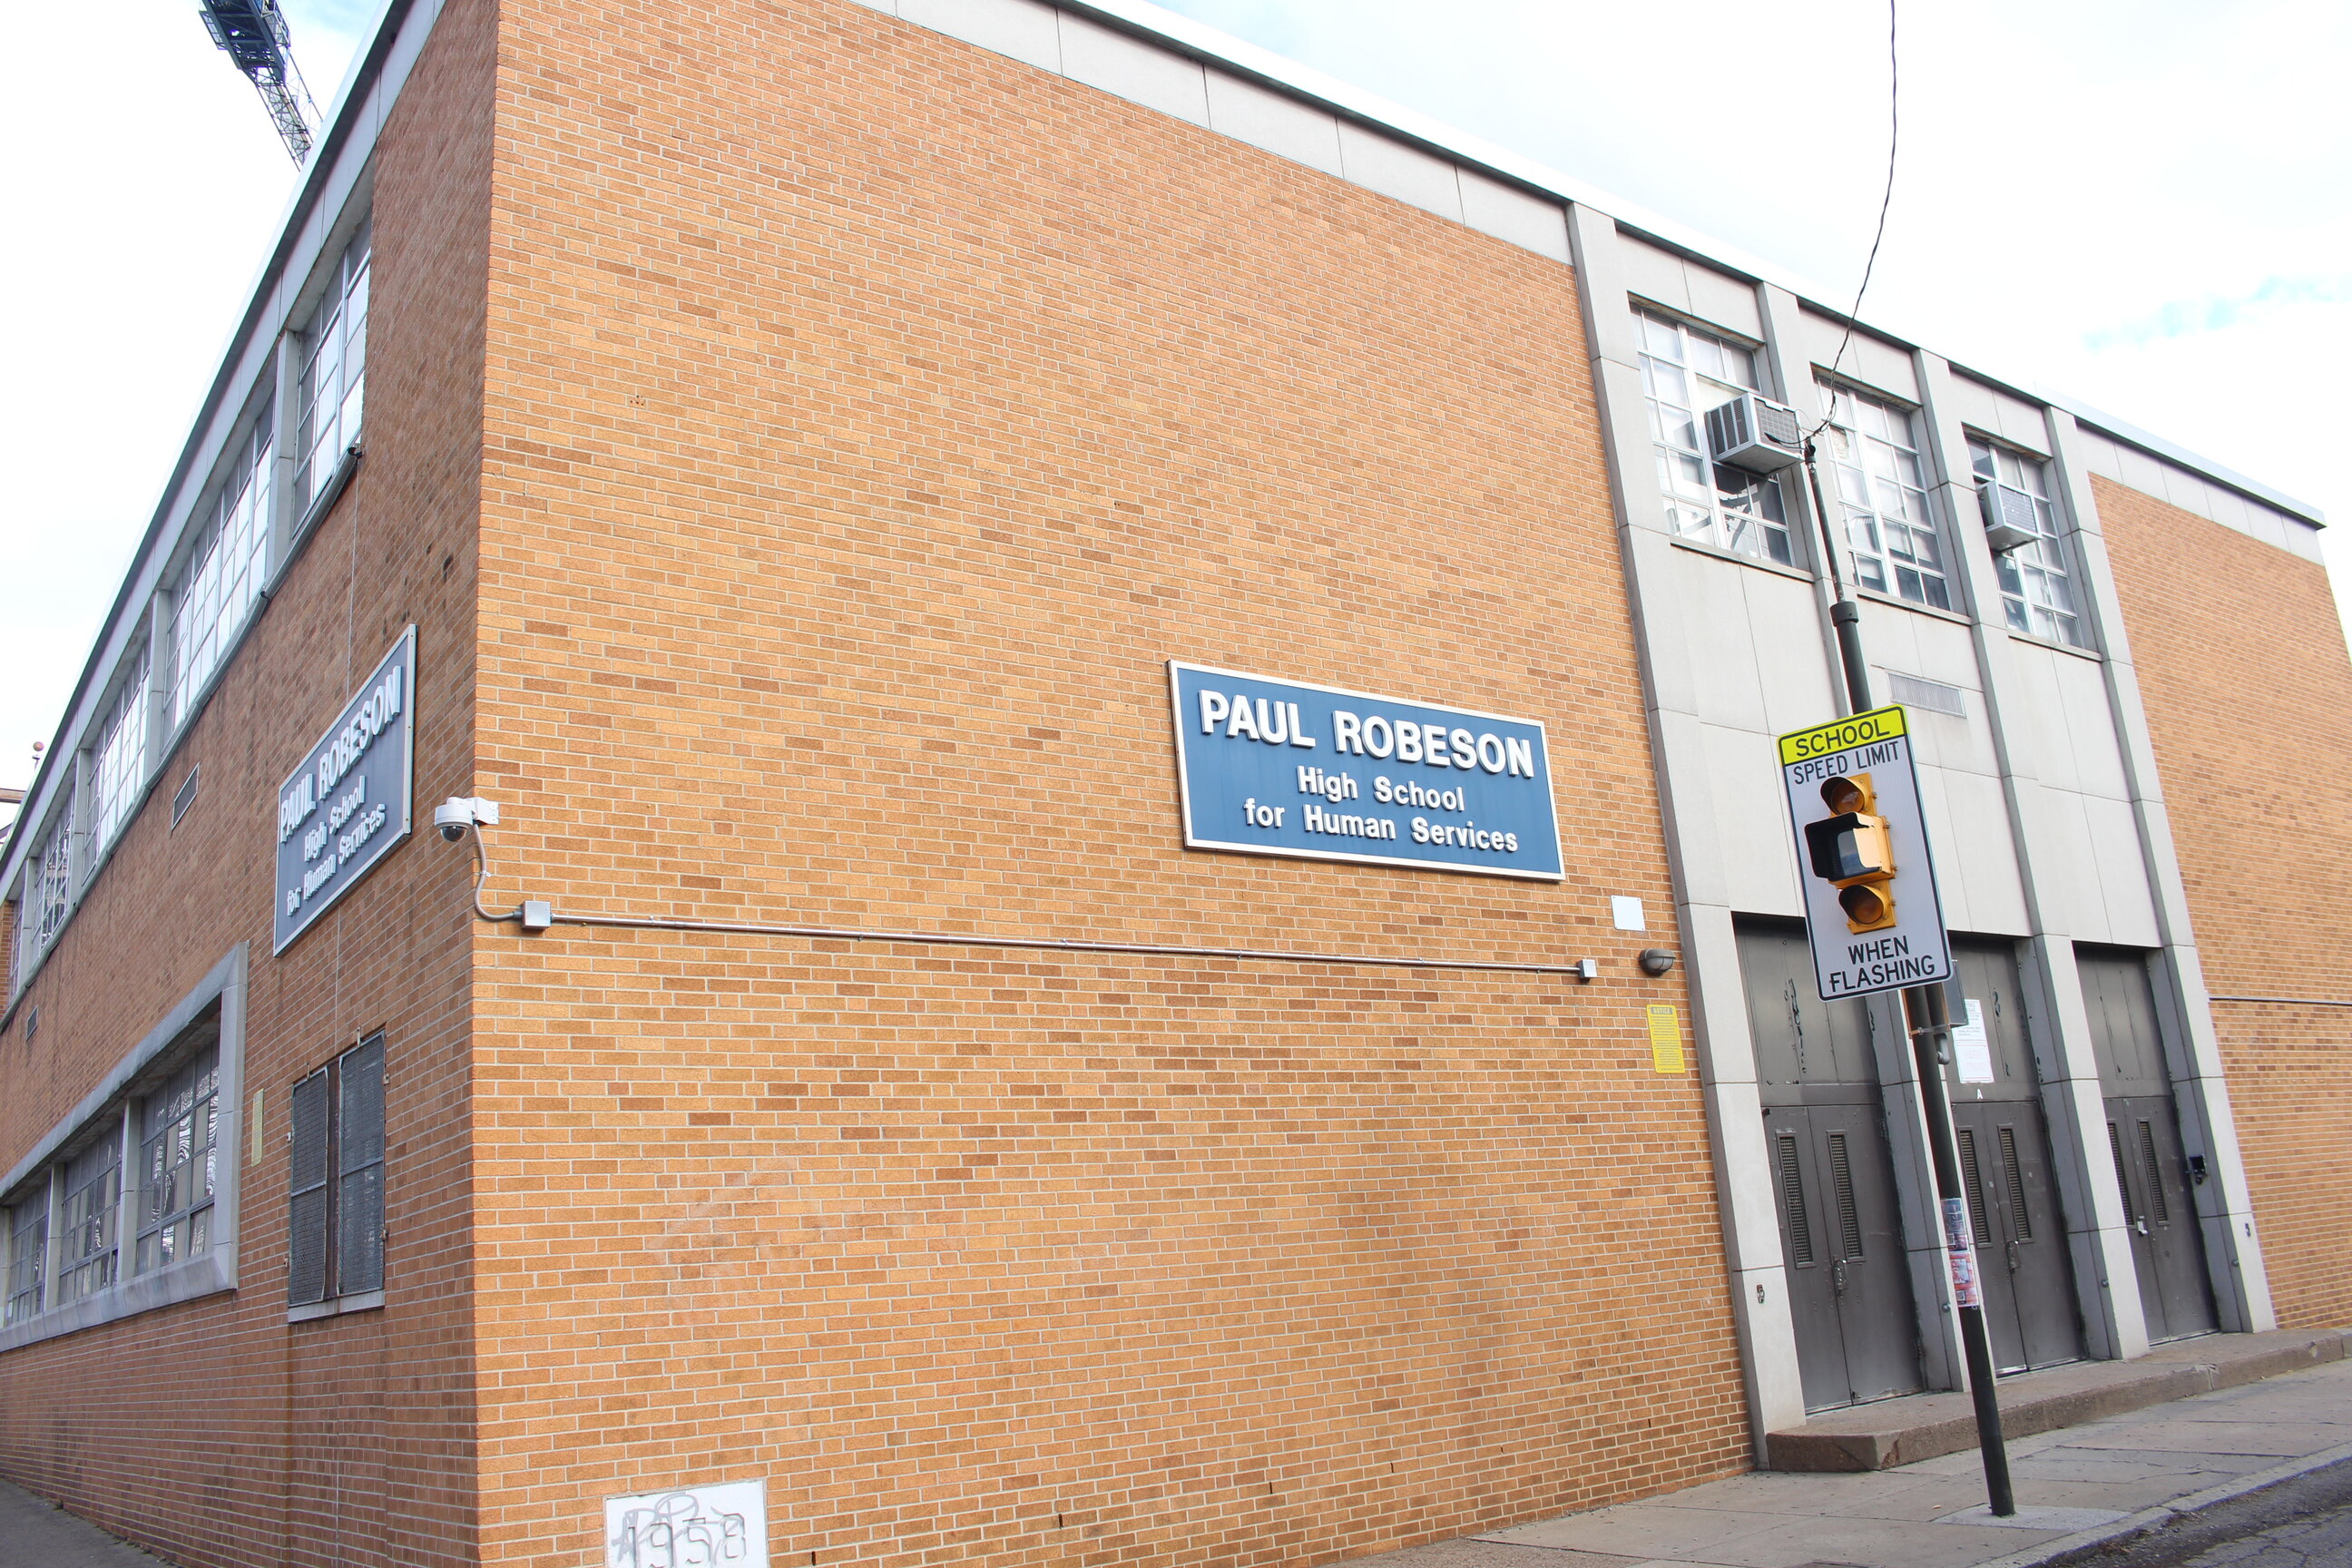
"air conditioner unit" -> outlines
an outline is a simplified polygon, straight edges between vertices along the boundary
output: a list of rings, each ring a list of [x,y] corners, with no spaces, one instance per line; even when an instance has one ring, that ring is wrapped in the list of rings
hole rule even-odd
[[[2033,498],[2021,489],[1989,479],[1981,482],[1978,494],[1990,547],[1996,554],[2004,554],[2041,538]]]
[[[1804,442],[1801,419],[1793,409],[1754,394],[1746,394],[1706,412],[1706,423],[1709,446],[1714,461],[1759,473],[1772,473],[1801,460]]]

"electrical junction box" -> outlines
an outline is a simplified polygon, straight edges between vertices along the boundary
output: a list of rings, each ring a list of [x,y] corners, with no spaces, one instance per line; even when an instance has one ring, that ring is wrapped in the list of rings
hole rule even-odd
[[[1750,392],[1706,411],[1706,423],[1711,454],[1715,462],[1759,473],[1772,473],[1801,461],[1803,450],[1802,421],[1793,409]]]

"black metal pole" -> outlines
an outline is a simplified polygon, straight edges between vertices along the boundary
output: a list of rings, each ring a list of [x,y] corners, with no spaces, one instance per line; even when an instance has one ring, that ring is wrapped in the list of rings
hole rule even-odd
[[[1969,1231],[1969,1214],[1938,1047],[1949,1035],[1948,1004],[1942,985],[1915,987],[1903,993],[1927,1129],[1939,1209],[1946,1230],[1948,1251],[1954,1236]],[[1997,1517],[2011,1517],[2016,1510],[1997,1397],[1988,1328],[1980,1300],[1980,1274],[1973,1276],[1979,1304],[1960,1304],[1958,1282],[1955,1280],[1956,1307],[1979,1440],[1980,1455],[1990,1510]],[[1973,1272],[1976,1263],[1973,1236],[1969,1237],[1968,1264]]]
[[[1850,713],[1867,711],[1872,706],[1867,667],[1861,645],[1859,606],[1847,595],[1831,533],[1829,517],[1819,479],[1813,441],[1808,437],[1802,453],[1823,558],[1835,595],[1830,614],[1838,643]]]
[[[1941,984],[1911,988],[1902,993],[1920,1089],[1948,1258],[1954,1236],[1967,1231],[1969,1213],[1942,1071],[1940,1043],[1949,1039],[1949,1010]],[[1997,1398],[1988,1329],[1980,1302],[1981,1277],[1971,1272],[1971,1294],[1978,1294],[1979,1304],[1960,1305],[1961,1290],[1954,1280],[1955,1303],[1970,1388],[1990,1511],[1997,1517],[2011,1517],[2016,1511]],[[1809,437],[1804,447],[1804,462],[1825,561],[1836,595],[1831,608],[1850,714],[1872,708],[1867,665],[1861,641],[1859,605],[1845,592],[1816,468],[1814,445]],[[1967,1268],[1976,1269],[1975,1238],[1968,1237]]]

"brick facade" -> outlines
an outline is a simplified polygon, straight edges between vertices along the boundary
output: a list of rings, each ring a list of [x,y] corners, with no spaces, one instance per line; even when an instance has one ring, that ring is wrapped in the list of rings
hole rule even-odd
[[[474,1510],[468,1109],[471,956],[464,867],[415,843],[399,850],[278,959],[269,957],[272,834],[278,785],[405,625],[419,626],[416,795],[426,802],[462,786],[470,773],[480,343],[487,218],[489,7],[459,5],[446,12],[379,146],[367,458],[267,605],[0,1037],[0,1148],[12,1164],[236,943],[248,944],[245,1092],[264,1095],[259,1161],[241,1114],[221,1153],[243,1165],[238,1289],[22,1347],[0,1356],[0,1470],[19,1483],[192,1568],[271,1564],[396,1568],[472,1561]],[[362,1033],[381,1027],[391,1041],[388,1308],[292,1325],[286,1315],[288,1089]],[[174,828],[173,792],[192,766],[203,769],[196,802]]]
[[[1644,980],[1608,917],[1611,893],[1671,909],[1636,667],[1571,274],[1496,239],[856,6],[812,1],[679,26],[651,8],[451,5],[378,145],[366,461],[290,572],[36,981],[5,1043],[0,1139],[27,1148],[232,943],[250,943],[247,1087],[265,1092],[262,1154],[245,1167],[238,1289],[0,1357],[0,1468],[187,1564],[588,1562],[607,1494],[764,1475],[778,1563],[1284,1562],[1421,1541],[1722,1475],[1748,1458],[1704,1119],[1695,1080],[1651,1071],[1643,1007],[1685,1001],[1679,976]],[[1179,847],[1163,661],[1173,657],[1543,719],[1551,730],[1565,885],[1192,853]],[[502,802],[492,900],[530,893],[566,909],[1553,963],[1600,957],[1605,979],[923,947],[473,924],[467,853],[423,830],[279,959],[268,956],[267,846],[276,784],[403,626],[420,626],[418,805],[475,791]],[[292,1081],[376,1026],[391,1042],[388,1305],[380,1311],[285,1321],[286,1100]],[[170,786],[201,761],[199,804],[171,830]]]
[[[597,1496],[698,1479],[767,1477],[779,1562],[1284,1562],[1422,1540],[1728,1471],[1747,1450],[1696,1085],[1650,1072],[1641,1007],[1682,993],[1636,974],[1605,895],[1668,899],[1637,679],[1570,275],[1533,255],[1103,95],[850,5],[803,5],[674,31],[646,9],[508,6],[500,235],[491,278],[483,534],[480,788],[507,805],[493,897],[551,896],[561,909],[1555,962],[1595,952],[1608,983],[1572,991],[1549,979],[617,932],[482,940],[477,1104],[485,1558],[576,1562],[592,1545]],[[1178,838],[1163,661],[1171,657],[1544,718],[1559,750],[1567,886],[1185,853]]]
[[[2096,489],[2209,990],[2217,995],[2352,1000],[2352,960],[2342,936],[2352,925],[2352,665],[2324,567],[2124,486],[2099,479]],[[2352,1232],[2352,1008],[2219,1001],[2212,1007],[2280,1322],[2288,1327],[2352,1323],[2352,1279],[2344,1241]]]

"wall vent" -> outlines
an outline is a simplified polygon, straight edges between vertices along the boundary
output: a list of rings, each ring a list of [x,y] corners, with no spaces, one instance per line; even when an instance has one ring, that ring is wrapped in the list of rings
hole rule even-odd
[[[1888,671],[1889,697],[1896,703],[1963,718],[1967,716],[1966,692],[1960,688],[1908,675]]]
[[[200,767],[192,767],[173,798],[171,826],[175,828],[195,801],[199,788]]]

